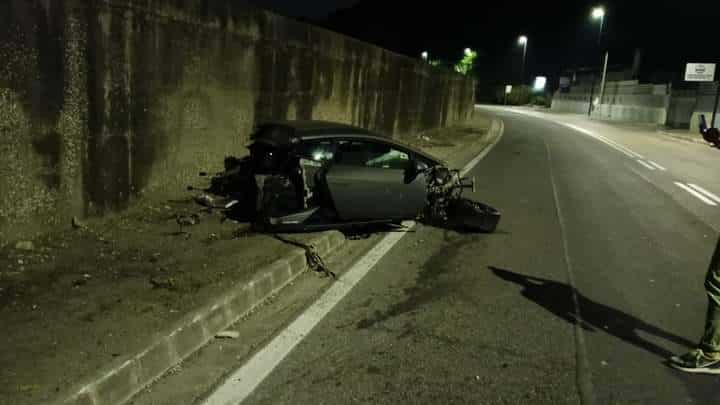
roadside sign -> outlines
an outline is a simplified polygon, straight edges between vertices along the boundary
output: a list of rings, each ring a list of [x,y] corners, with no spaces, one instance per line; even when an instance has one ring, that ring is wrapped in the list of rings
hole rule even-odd
[[[685,81],[698,82],[712,82],[715,76],[716,64],[698,63],[688,63],[686,67]]]
[[[510,94],[512,91],[512,87],[514,86],[510,85],[506,85],[505,88],[505,94]]]

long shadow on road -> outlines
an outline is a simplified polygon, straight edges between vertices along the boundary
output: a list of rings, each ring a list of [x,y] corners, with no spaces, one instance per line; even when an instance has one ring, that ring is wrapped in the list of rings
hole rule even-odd
[[[521,293],[523,296],[570,323],[577,324],[587,331],[592,332],[603,332],[616,337],[656,355],[666,358],[673,353],[643,338],[637,332],[644,332],[689,348],[696,347],[694,343],[647,323],[642,320],[611,307],[594,301],[577,292],[577,297],[581,313],[581,320],[577,317],[573,300],[573,288],[565,284],[540,278],[524,275],[493,267],[488,267],[500,278],[524,287]]]

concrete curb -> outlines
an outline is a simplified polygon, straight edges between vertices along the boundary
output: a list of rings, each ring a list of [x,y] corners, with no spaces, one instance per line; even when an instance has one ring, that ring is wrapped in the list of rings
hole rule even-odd
[[[125,403],[137,393],[160,377],[168,370],[207,344],[219,332],[236,322],[254,309],[266,299],[283,288],[308,268],[304,250],[296,249],[288,255],[262,268],[252,280],[232,287],[225,293],[203,307],[186,315],[171,328],[162,333],[142,351],[120,365],[100,372],[84,384],[73,390],[72,394],[60,403],[66,405],[104,405]],[[346,239],[340,232],[330,231],[318,236],[310,242],[321,256],[331,254],[345,244]]]

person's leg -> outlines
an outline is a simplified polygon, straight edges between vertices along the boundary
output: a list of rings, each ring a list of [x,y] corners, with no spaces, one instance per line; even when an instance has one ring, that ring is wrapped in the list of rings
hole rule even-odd
[[[720,240],[719,238],[706,276],[705,285],[706,292],[708,296],[708,306],[705,325],[705,331],[699,347],[706,353],[720,354]]]
[[[670,365],[675,368],[683,371],[695,373],[720,374],[720,238],[719,238],[708,269],[705,282],[705,287],[708,298],[708,306],[706,314],[705,330],[699,346],[695,349],[681,356],[674,356],[670,358]]]

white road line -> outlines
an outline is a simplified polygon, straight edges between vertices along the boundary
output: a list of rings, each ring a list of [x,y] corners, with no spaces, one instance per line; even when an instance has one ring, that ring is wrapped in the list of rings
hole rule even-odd
[[[481,153],[468,163],[460,172],[461,176],[464,176],[478,164],[497,144],[503,136],[498,136],[492,144]],[[499,122],[500,128],[498,133],[503,134],[504,132],[504,123],[501,119]]]
[[[652,165],[658,169],[662,171],[666,171],[667,169],[664,167],[653,161],[649,160],[648,159],[648,163]]]
[[[601,135],[596,134],[584,128],[572,124],[564,123],[560,123],[563,125],[576,131],[580,132],[593,138],[604,143],[614,149],[624,154],[628,157],[633,158],[638,158],[642,160],[643,156],[635,152],[624,146],[619,144],[614,141],[607,138]]]
[[[645,162],[645,161],[638,159],[637,162],[641,164],[643,166],[652,171],[656,170],[656,168],[648,163]]]
[[[227,378],[223,384],[205,400],[204,405],[215,405],[238,404],[247,399],[260,384],[335,306],[377,264],[390,249],[398,243],[406,233],[400,232],[393,232],[384,237],[376,246],[347,272],[340,277],[319,299],[267,345],[253,356],[249,361]],[[414,226],[415,222],[410,222],[405,224],[410,228]]]
[[[596,137],[607,142],[608,143],[612,144],[618,147],[640,159],[644,158],[643,156],[624,146],[612,140],[601,135],[596,135]]]
[[[702,194],[718,203],[720,203],[720,197],[719,197],[713,193],[697,185],[690,183],[688,183],[689,186],[697,191]]]
[[[675,182],[676,185],[694,196],[702,201],[708,205],[713,206],[717,206],[717,204],[713,201],[693,189],[687,185],[683,184],[684,183]]]
[[[229,376],[202,404],[206,405],[216,405],[239,404],[249,397],[252,393],[264,380],[334,307],[339,302],[345,297],[406,234],[402,232],[388,234],[374,247],[334,283],[325,293],[267,345],[251,357],[249,361]],[[504,124],[501,120],[500,133],[496,140],[479,155],[463,168],[460,174],[465,175],[469,171],[497,145],[504,133]],[[409,228],[414,227],[415,223],[411,221],[403,223]]]

